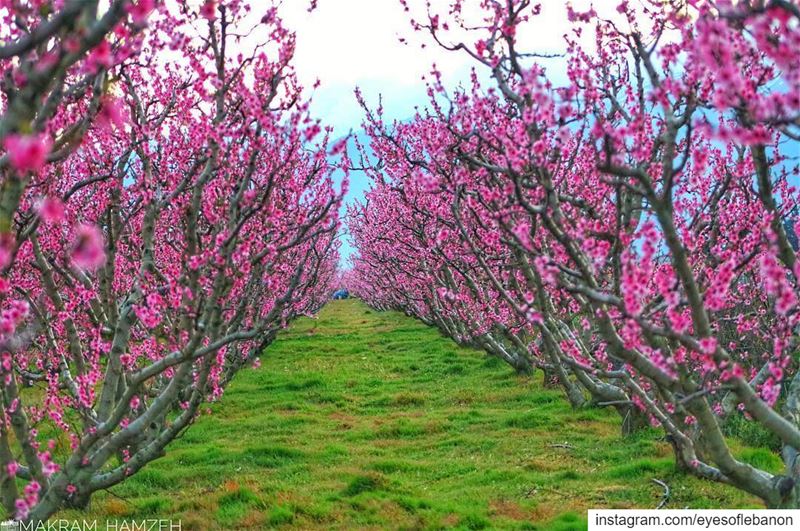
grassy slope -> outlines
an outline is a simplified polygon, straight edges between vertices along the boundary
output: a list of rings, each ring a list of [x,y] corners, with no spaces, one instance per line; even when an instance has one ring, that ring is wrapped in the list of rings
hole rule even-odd
[[[407,528],[584,529],[586,508],[615,507],[654,507],[663,493],[651,478],[663,479],[673,488],[669,508],[758,506],[757,502],[728,488],[676,474],[669,449],[653,432],[624,440],[619,436],[618,420],[610,410],[588,409],[573,413],[557,391],[542,389],[540,381],[517,377],[504,364],[454,344],[420,323],[396,313],[375,313],[356,300],[329,303],[317,320],[300,319],[266,351],[261,369],[241,373],[210,416],[204,416],[171,448],[169,454],[123,484],[95,497],[91,516],[103,518],[181,517],[185,529],[294,527],[300,529]],[[762,463],[775,459],[768,451],[744,449],[745,458]],[[553,447],[566,442],[574,448]]]

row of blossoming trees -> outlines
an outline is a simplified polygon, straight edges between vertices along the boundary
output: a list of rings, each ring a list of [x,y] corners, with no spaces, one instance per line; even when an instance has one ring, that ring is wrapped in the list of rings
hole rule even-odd
[[[325,135],[309,116],[291,65],[295,37],[282,26],[274,7],[260,4],[258,13],[239,0],[159,3],[152,0],[11,0],[0,2],[0,186],[0,502],[7,516],[41,522],[62,507],[84,507],[93,493],[119,483],[165,452],[166,446],[193,423],[203,402],[217,398],[238,370],[253,362],[288,319],[319,309],[335,276],[337,211],[341,196],[333,187]]]
[[[567,78],[560,82],[548,77],[545,59],[521,49],[520,36],[536,31],[538,8],[526,0],[481,0],[482,20],[469,20],[461,0],[428,9],[412,23],[446,49],[471,55],[480,67],[468,86],[449,91],[434,76],[429,109],[406,122],[385,124],[381,110],[368,111],[366,125],[377,164],[371,172],[375,183],[363,203],[349,210],[350,231],[358,248],[350,288],[375,307],[399,309],[437,327],[458,342],[482,348],[524,372],[542,368],[548,381],[560,386],[575,408],[588,402],[617,408],[627,432],[647,424],[661,427],[672,444],[678,465],[700,477],[731,485],[760,497],[769,507],[800,507],[800,376],[797,351],[799,269],[794,243],[800,127],[800,11],[797,1],[683,1],[621,2],[610,19],[568,8],[571,29],[566,39]],[[743,416],[780,439],[785,470],[775,474],[737,459],[722,431],[732,416]]]

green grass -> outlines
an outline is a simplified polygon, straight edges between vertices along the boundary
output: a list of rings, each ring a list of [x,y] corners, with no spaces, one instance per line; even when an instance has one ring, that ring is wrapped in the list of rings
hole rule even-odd
[[[610,409],[571,410],[558,390],[541,388],[541,376],[525,378],[477,351],[461,348],[431,329],[398,313],[375,313],[356,300],[329,303],[317,319],[300,319],[266,350],[261,369],[242,371],[219,402],[168,450],[168,454],[122,484],[95,496],[88,518],[180,517],[184,529],[548,529],[565,531],[586,528],[587,508],[653,508],[663,494],[652,478],[664,480],[673,488],[669,508],[752,507],[760,504],[730,488],[685,476],[675,470],[669,448],[653,430],[622,439],[617,415]],[[772,451],[746,448],[743,457],[760,466],[775,465]],[[88,517],[72,512],[60,516]]]

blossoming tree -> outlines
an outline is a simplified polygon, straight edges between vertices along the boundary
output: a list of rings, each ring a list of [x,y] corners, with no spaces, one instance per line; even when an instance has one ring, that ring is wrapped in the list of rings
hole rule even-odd
[[[433,210],[444,244],[455,236],[483,273],[457,272],[461,286],[479,279],[528,331],[529,352],[555,364],[574,406],[586,391],[598,402],[616,406],[626,419],[646,420],[665,429],[680,466],[701,477],[730,484],[758,496],[771,507],[797,507],[800,502],[800,381],[796,359],[797,267],[790,236],[797,196],[792,180],[798,166],[787,154],[797,150],[798,89],[798,8],[794,2],[688,2],[652,3],[636,9],[621,1],[612,18],[567,9],[573,28],[566,38],[567,81],[555,84],[537,55],[520,51],[519,34],[536,23],[540,8],[525,1],[477,2],[484,16],[469,22],[460,1],[439,12],[431,5],[413,24],[445,48],[468,54],[489,70],[494,87],[488,88],[475,75],[471,88],[449,92],[436,80],[431,87],[431,109],[409,124],[388,125],[370,115],[373,143],[391,180],[375,186],[396,205],[415,187],[425,187],[442,207]],[[777,475],[737,459],[722,431],[731,415],[744,415],[782,441],[785,470]],[[392,252],[394,232],[381,232],[383,247],[364,239],[355,268],[362,291],[383,302],[416,295],[402,283],[382,284],[380,290],[370,290],[377,272],[399,268],[376,251]],[[369,214],[355,218],[356,233],[373,231]],[[417,279],[418,285],[436,284],[435,274]],[[400,236],[394,244],[397,253],[409,237]],[[456,295],[443,304],[465,300]]]
[[[254,21],[248,5],[235,1],[161,6],[142,0],[112,2],[107,13],[98,14],[96,2],[69,2],[52,12],[14,3],[0,9],[5,21],[19,21],[0,49],[7,70],[0,135],[3,139],[2,246],[2,407],[0,417],[0,496],[8,515],[40,522],[64,506],[85,506],[93,492],[117,484],[163,454],[168,444],[192,424],[204,402],[216,399],[239,369],[252,364],[290,318],[317,311],[327,298],[337,262],[337,209],[342,195],[333,188],[326,136],[309,116],[291,65],[295,37],[283,25],[271,5],[253,30],[262,40],[254,44],[243,39]]]

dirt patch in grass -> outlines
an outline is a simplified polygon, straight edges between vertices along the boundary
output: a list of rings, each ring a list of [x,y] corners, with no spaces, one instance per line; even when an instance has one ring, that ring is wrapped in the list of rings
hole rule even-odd
[[[505,499],[498,499],[489,502],[489,508],[490,514],[504,517],[515,520],[530,520],[532,516],[532,511],[529,509],[522,508],[519,504],[513,501]]]
[[[530,512],[531,521],[547,521],[553,519],[560,511],[558,510],[556,505],[549,503],[538,503]]]

